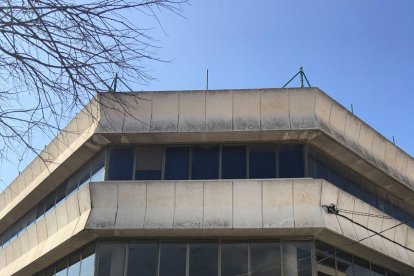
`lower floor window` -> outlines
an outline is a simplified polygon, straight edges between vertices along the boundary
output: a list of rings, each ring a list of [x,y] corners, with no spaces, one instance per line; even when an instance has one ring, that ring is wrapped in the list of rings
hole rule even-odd
[[[84,247],[35,275],[38,276],[56,275],[69,276],[164,276],[274,276],[335,276],[339,275],[356,276],[364,275],[387,276],[398,276],[399,274],[364,259],[345,252],[340,248],[336,248],[318,241],[308,240],[278,240],[274,239],[252,240],[232,240],[228,239],[220,240],[203,240],[166,241],[150,240],[129,242],[117,241],[111,242],[103,241]]]

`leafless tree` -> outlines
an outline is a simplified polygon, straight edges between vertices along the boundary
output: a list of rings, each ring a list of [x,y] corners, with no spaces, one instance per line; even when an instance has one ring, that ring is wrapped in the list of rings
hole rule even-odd
[[[86,104],[99,91],[108,91],[115,74],[119,73],[122,79],[130,82],[145,83],[151,78],[145,71],[145,61],[158,59],[155,53],[156,48],[154,39],[149,35],[148,29],[140,28],[129,19],[129,15],[136,17],[152,17],[158,20],[157,13],[164,9],[181,15],[182,4],[187,0],[75,0],[71,1],[59,0],[3,0],[0,4],[0,156],[4,159],[12,152],[21,152],[22,147],[38,153],[38,149],[32,144],[32,135],[36,132],[55,134],[73,113]]]

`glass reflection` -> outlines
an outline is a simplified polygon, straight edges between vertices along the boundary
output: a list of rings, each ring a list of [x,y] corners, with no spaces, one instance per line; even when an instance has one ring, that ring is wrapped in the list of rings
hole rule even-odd
[[[212,276],[217,275],[218,271],[218,243],[196,243],[194,244],[190,244],[189,269],[189,276]]]
[[[187,244],[161,244],[160,249],[160,267],[159,276],[182,276],[186,274],[186,260]]]
[[[256,276],[276,276],[281,275],[281,252],[280,244],[275,242],[267,242],[259,242],[251,243],[250,247],[251,269],[252,274]]]
[[[248,273],[248,247],[247,243],[222,243],[221,246],[221,275],[236,275]]]
[[[147,244],[143,244],[131,245],[129,248],[128,264],[127,273],[129,275],[133,275],[152,276],[156,275],[157,267],[157,262],[158,248],[157,244],[153,243],[149,243]]]

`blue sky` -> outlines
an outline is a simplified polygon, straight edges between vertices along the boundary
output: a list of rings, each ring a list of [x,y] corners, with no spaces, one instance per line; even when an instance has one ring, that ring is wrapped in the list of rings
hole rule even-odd
[[[184,5],[184,19],[164,12],[159,16],[166,34],[160,32],[156,34],[162,47],[159,52],[160,56],[165,59],[175,59],[169,63],[150,64],[151,73],[157,80],[150,83],[144,90],[162,90],[203,89],[205,85],[205,69],[209,69],[209,89],[280,87],[303,66],[312,86],[317,86],[349,109],[352,103],[356,115],[365,121],[390,140],[394,136],[397,145],[413,156],[414,149],[414,1],[407,0],[387,1],[370,0],[358,1],[354,0],[342,1],[323,0],[305,1],[292,0],[278,1],[193,1],[188,5]]]
[[[150,32],[157,40],[159,57],[170,62],[148,62],[144,64],[149,74],[157,79],[144,86],[133,86],[138,90],[172,90],[205,89],[205,69],[209,69],[209,89],[281,87],[303,66],[311,85],[320,88],[347,108],[353,105],[355,114],[390,140],[394,136],[397,145],[414,157],[414,0],[383,1],[379,0],[312,0],[289,0],[269,1],[222,0],[194,1],[182,6],[184,18],[163,10],[159,15],[162,28],[155,22],[130,14],[139,25],[153,28]],[[17,174],[17,170],[4,161],[1,167],[3,183],[9,183]],[[293,86],[300,85],[297,80]]]

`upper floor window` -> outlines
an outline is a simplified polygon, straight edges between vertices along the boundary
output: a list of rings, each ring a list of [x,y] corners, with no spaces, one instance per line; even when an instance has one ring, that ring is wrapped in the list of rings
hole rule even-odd
[[[279,145],[273,144],[255,145],[204,144],[200,145],[142,145],[135,147],[115,147],[110,150],[110,156],[107,180],[161,180],[218,179],[239,179],[290,178],[297,178],[304,177],[304,158],[303,145]]]

